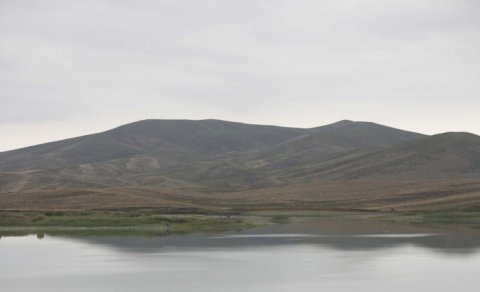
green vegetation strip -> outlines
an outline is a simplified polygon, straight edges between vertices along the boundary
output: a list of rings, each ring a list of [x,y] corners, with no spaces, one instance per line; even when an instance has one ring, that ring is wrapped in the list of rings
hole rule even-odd
[[[0,235],[27,234],[37,232],[45,232],[49,234],[63,234],[74,233],[84,235],[121,235],[125,234],[140,235],[159,235],[171,233],[206,232],[212,232],[230,230],[239,230],[255,226],[255,225],[240,218],[232,218],[225,216],[185,215],[165,215],[153,213],[131,212],[99,212],[90,211],[86,212],[0,212]]]
[[[180,215],[164,214],[153,211],[93,211],[39,212],[20,212],[0,211],[0,236],[13,236],[35,234],[41,238],[43,234],[71,236],[154,236],[172,234],[199,232],[218,232],[232,230],[241,230],[267,224],[285,224],[291,222],[302,221],[317,218],[328,218],[352,220],[368,220],[423,224],[461,225],[480,228],[480,212],[447,212],[443,213],[435,212],[354,212],[332,211],[296,211],[286,212],[272,210],[267,212],[255,212],[234,216],[224,215],[186,214]]]

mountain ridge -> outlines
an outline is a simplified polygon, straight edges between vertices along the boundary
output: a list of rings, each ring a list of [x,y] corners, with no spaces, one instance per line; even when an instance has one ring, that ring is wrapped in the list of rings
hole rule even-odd
[[[8,203],[15,197],[29,196],[26,205],[39,204],[39,198],[55,194],[55,200],[65,200],[77,193],[80,201],[106,195],[116,197],[115,192],[149,194],[150,201],[156,190],[164,196],[169,192],[173,194],[186,193],[228,193],[249,192],[253,194],[263,194],[263,190],[282,192],[281,188],[290,187],[298,190],[298,200],[303,200],[316,190],[308,190],[302,185],[315,186],[320,200],[323,186],[335,185],[340,193],[345,191],[343,186],[361,184],[367,199],[377,186],[385,184],[397,185],[409,182],[421,189],[423,184],[436,185],[447,181],[478,180],[480,176],[480,136],[464,132],[449,132],[430,136],[389,127],[374,123],[345,120],[323,126],[305,129],[263,125],[257,125],[217,120],[160,120],[148,119],[127,124],[102,132],[8,151],[0,153],[0,198],[7,198]]]

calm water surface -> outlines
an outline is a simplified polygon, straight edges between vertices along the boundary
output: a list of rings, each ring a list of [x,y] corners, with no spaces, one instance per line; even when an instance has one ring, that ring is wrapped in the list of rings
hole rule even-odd
[[[230,232],[218,234],[153,237],[66,237],[45,235],[41,240],[35,235],[19,237],[1,237],[0,242],[0,291],[233,291],[465,291],[480,291],[480,236],[478,232],[465,230],[429,228],[362,221],[328,220],[317,220],[306,222],[266,227],[240,232]]]

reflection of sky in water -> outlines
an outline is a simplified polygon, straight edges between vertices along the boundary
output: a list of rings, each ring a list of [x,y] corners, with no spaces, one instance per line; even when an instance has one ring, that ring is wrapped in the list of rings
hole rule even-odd
[[[41,241],[34,236],[20,237],[4,237],[0,239],[0,291],[209,291],[447,291],[478,291],[480,284],[478,274],[480,270],[479,235],[470,233],[440,233],[436,230],[421,230],[417,234],[408,229],[398,233],[372,230],[364,234],[335,233],[333,229],[323,232],[305,232],[305,226],[288,225],[264,228],[237,233],[232,232],[218,235],[189,235],[147,238],[135,237],[103,237],[73,238],[45,236]]]

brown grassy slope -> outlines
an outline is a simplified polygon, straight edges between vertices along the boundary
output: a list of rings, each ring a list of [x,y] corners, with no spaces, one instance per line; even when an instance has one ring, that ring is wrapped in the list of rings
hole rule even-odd
[[[39,169],[52,169],[88,163],[97,163],[144,154],[150,154],[159,158],[163,161],[193,161],[203,158],[235,152],[242,152],[263,149],[288,140],[303,134],[307,130],[274,126],[252,125],[225,121],[211,120],[192,121],[188,120],[145,120],[125,125],[101,133],[74,138],[0,153],[0,170],[7,171],[17,171]]]
[[[444,133],[415,140],[354,157],[348,157],[330,161],[310,170],[305,176],[347,180],[355,179],[394,180],[428,180],[473,178],[480,178],[480,136],[467,133]]]
[[[394,210],[407,211],[480,211],[480,180],[456,180],[454,181],[406,181],[402,182],[384,181],[356,181],[318,182],[306,184],[260,189],[247,191],[222,193],[214,192],[204,192],[176,189],[150,188],[129,188],[85,189],[81,190],[67,189],[52,191],[41,191],[14,193],[0,193],[0,210],[9,210],[119,209],[139,208],[144,209],[157,209],[173,211],[192,211],[203,212],[215,210],[220,211],[283,210],[353,210],[386,211]]]
[[[179,187],[225,191],[260,188],[304,182],[305,172],[315,163],[325,163],[333,159],[367,153],[379,148],[421,138],[422,135],[371,123],[344,121],[312,129],[299,129],[251,125],[212,120],[190,121],[147,120],[126,125],[103,133],[35,146],[19,150],[0,153],[0,168],[6,170],[0,178],[0,192],[94,188],[151,187]]]
[[[270,148],[257,154],[255,158],[259,163],[258,168],[264,171],[275,173],[280,173],[283,169],[292,170],[299,168],[303,168],[314,163],[323,163],[337,158],[359,153],[368,153],[380,149],[386,148],[409,141],[412,141],[426,137],[420,134],[401,130],[368,122],[354,122],[345,120],[329,125],[311,129],[308,134]]]
[[[480,136],[464,133],[449,133],[427,137],[370,123],[342,122],[319,128],[306,130],[241,124],[208,120],[204,121],[146,121],[130,124],[96,136],[79,143],[72,139],[0,154],[0,162],[4,170],[0,175],[0,209],[78,209],[153,208],[165,210],[221,210],[225,211],[266,209],[321,210],[414,210],[459,211],[478,210],[480,171]],[[123,154],[124,145],[134,146],[139,152]]]

